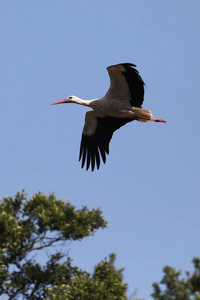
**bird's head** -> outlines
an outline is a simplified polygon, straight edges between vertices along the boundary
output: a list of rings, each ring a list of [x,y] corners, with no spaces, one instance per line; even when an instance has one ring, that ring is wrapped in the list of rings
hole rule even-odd
[[[78,100],[79,98],[75,96],[69,96],[69,97],[63,100],[53,103],[52,104],[52,105],[66,103],[72,103],[76,102],[77,98]]]

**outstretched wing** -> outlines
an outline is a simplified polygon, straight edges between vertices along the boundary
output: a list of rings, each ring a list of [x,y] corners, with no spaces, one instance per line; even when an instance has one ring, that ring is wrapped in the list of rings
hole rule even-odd
[[[107,117],[99,117],[95,116],[94,111],[88,111],[86,115],[85,125],[83,130],[80,148],[79,162],[81,159],[82,161],[81,167],[83,168],[86,163],[86,169],[87,171],[91,165],[92,172],[96,166],[98,170],[100,166],[101,157],[104,164],[106,161],[106,154],[109,154],[109,143],[112,137],[114,131],[118,129],[122,126],[129,122],[130,122],[134,119],[124,118],[118,118],[106,116]]]
[[[127,103],[128,104],[134,107],[142,107],[142,105],[144,98],[144,88],[145,84],[140,75],[139,76],[139,72],[135,69],[136,65],[129,63],[123,63],[121,64],[114,65],[108,67],[107,70],[109,74],[110,78],[110,87],[106,95],[104,96],[110,99],[117,99]]]

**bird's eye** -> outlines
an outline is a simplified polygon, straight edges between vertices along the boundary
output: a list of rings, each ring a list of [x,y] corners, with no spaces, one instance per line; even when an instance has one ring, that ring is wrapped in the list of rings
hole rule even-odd
[[[71,100],[72,98],[72,96],[68,97],[68,100]]]

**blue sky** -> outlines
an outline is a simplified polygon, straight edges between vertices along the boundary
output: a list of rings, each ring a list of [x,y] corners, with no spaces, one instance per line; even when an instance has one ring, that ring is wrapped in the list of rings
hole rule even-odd
[[[137,288],[137,296],[143,299],[149,299],[152,292],[152,282],[162,279],[162,268],[167,265],[188,270],[192,269],[191,259],[200,253],[199,233],[200,229],[199,172],[200,168],[199,153],[200,144],[199,129],[200,92],[199,87],[200,65],[199,17],[200,1],[155,1],[94,1],[90,0],[64,1],[24,1],[0,1],[0,29],[1,45],[0,50],[1,110],[0,127],[1,155],[0,159],[1,171],[0,179],[1,197],[14,194],[24,188],[29,195],[41,191],[47,194],[54,192],[59,199],[70,199],[77,209],[86,204],[90,209],[100,207],[109,225],[108,229],[98,231],[94,237],[87,238],[80,243],[70,244],[68,250],[76,265],[91,272],[94,265],[113,251],[117,254],[116,266],[125,268],[124,279],[129,285],[129,295]],[[91,99],[104,96],[109,86],[109,78],[106,70],[107,66],[123,62],[135,63],[146,84],[144,108],[150,109],[155,117],[167,120],[167,124],[131,122],[116,132],[112,139],[106,165],[101,165],[100,171],[88,172],[81,168],[78,158],[81,135],[87,108],[71,104],[53,106],[49,104],[63,99],[72,94],[85,99]]]

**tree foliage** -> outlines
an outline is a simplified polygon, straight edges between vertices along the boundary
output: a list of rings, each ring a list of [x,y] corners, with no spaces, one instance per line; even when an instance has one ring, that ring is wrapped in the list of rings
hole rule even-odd
[[[117,270],[114,265],[115,259],[114,253],[96,265],[92,274],[82,270],[78,266],[74,266],[70,257],[65,253],[58,251],[51,255],[46,255],[46,259],[41,263],[36,260],[38,253],[52,246],[62,246],[62,250],[68,241],[80,241],[84,238],[93,234],[100,228],[107,228],[107,223],[103,217],[100,208],[89,210],[85,205],[80,209],[76,209],[69,201],[57,200],[54,194],[47,196],[41,193],[38,193],[29,198],[24,192],[18,192],[15,197],[5,197],[0,200],[0,295],[6,295],[11,299],[21,299],[72,300],[127,300],[126,294],[127,288],[127,284],[123,282],[123,269]],[[193,273],[186,272],[185,279],[182,275],[182,270],[177,271],[173,268],[167,266],[163,269],[164,275],[160,283],[154,283],[152,298],[156,300],[200,300],[200,258],[193,258],[194,269]]]
[[[126,296],[127,284],[123,283],[121,275],[121,270],[116,270],[112,261],[111,256],[108,262],[108,259],[103,260],[98,264],[96,266],[93,274],[91,276],[87,271],[82,272],[78,272],[74,278],[73,282],[69,285],[64,284],[62,285],[54,286],[54,288],[50,290],[49,299],[53,300],[56,299],[91,300],[127,300]]]
[[[83,238],[94,234],[97,229],[107,227],[107,222],[105,221],[99,208],[90,210],[85,206],[78,210],[68,201],[57,200],[53,194],[46,196],[41,193],[37,193],[28,199],[27,195],[23,192],[18,192],[15,197],[4,197],[0,203],[0,295],[5,294],[9,296],[9,299],[16,299],[21,296],[25,299],[79,299],[83,300],[96,299],[107,299],[109,300],[126,299],[125,295],[127,287],[122,281],[121,270],[116,270],[114,266],[114,258],[112,255],[109,261],[106,259],[101,261],[96,267],[92,275],[85,271],[80,270],[77,266],[72,266],[72,260],[64,253],[58,252],[48,257],[42,265],[37,261],[35,255],[40,251],[48,247],[69,241],[82,240]]]
[[[163,269],[164,273],[163,279],[162,279],[160,283],[165,286],[165,290],[162,290],[159,284],[155,283],[153,284],[154,292],[152,295],[153,298],[157,300],[200,300],[200,259],[198,258],[194,258],[193,261],[194,267],[194,271],[191,275],[190,272],[186,272],[186,278],[181,278],[182,271],[181,270],[177,271],[173,268],[167,266]]]

